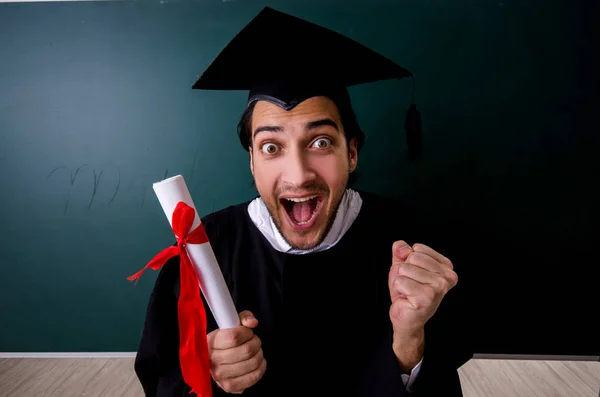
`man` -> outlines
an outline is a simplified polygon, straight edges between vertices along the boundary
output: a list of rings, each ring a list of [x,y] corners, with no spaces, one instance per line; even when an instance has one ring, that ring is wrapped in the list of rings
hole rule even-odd
[[[227,207],[201,219],[241,319],[240,327],[219,330],[205,302],[208,319],[207,336],[214,396],[242,393],[249,396],[327,395],[332,396],[462,396],[458,368],[473,356],[465,341],[465,332],[456,286],[459,280],[451,259],[422,240],[433,241],[434,230],[420,230],[419,216],[406,205],[348,188],[348,181],[358,164],[358,154],[365,138],[352,110],[346,86],[385,78],[410,76],[410,72],[342,36],[267,7],[237,35],[193,86],[202,89],[250,89],[249,103],[239,124],[239,139],[249,153],[250,167],[259,196],[252,201]],[[163,266],[151,296],[135,368],[147,396],[184,396],[190,393],[180,367],[177,304],[179,289],[179,261],[177,257]],[[282,42],[272,42],[279,32]]]

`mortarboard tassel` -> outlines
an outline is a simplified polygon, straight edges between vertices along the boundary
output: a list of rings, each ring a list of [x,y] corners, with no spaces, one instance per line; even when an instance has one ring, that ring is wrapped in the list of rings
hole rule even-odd
[[[420,159],[422,154],[422,140],[421,119],[421,115],[414,102],[415,84],[413,76],[413,87],[412,102],[407,112],[405,122],[406,140],[408,151],[408,160],[410,164]]]

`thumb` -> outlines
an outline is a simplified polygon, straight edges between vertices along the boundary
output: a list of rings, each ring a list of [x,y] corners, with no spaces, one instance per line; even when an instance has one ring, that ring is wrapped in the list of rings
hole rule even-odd
[[[249,328],[254,328],[258,325],[258,321],[250,311],[246,310],[242,312],[241,312],[239,316],[240,316],[240,320],[242,325]]]
[[[394,242],[392,246],[392,264],[388,276],[388,286],[392,294],[393,283],[398,273],[398,269],[400,264],[405,262],[408,257],[413,250],[404,240],[399,240]]]
[[[399,240],[394,242],[392,246],[392,263],[405,262],[412,250],[411,246],[407,244],[404,240]]]

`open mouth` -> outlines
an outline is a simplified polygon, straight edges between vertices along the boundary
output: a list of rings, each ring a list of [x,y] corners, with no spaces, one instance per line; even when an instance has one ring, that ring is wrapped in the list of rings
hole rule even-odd
[[[288,221],[293,228],[297,230],[304,230],[310,228],[315,223],[322,206],[323,198],[318,195],[310,195],[312,196],[298,197],[281,198],[280,201],[287,215]]]

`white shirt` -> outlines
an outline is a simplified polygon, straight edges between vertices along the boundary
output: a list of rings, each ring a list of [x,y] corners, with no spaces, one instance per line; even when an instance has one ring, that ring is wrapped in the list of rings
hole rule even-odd
[[[322,251],[326,250],[336,245],[341,239],[359,214],[362,204],[362,200],[358,192],[351,189],[347,189],[342,198],[332,226],[329,232],[322,242],[317,246],[308,250],[293,249],[283,237],[274,222],[263,200],[259,197],[253,200],[248,207],[248,212],[252,221],[273,247],[274,249],[285,253],[299,255]],[[402,374],[401,376],[407,391],[412,392],[412,387],[420,369],[422,360],[412,369],[411,374]]]

